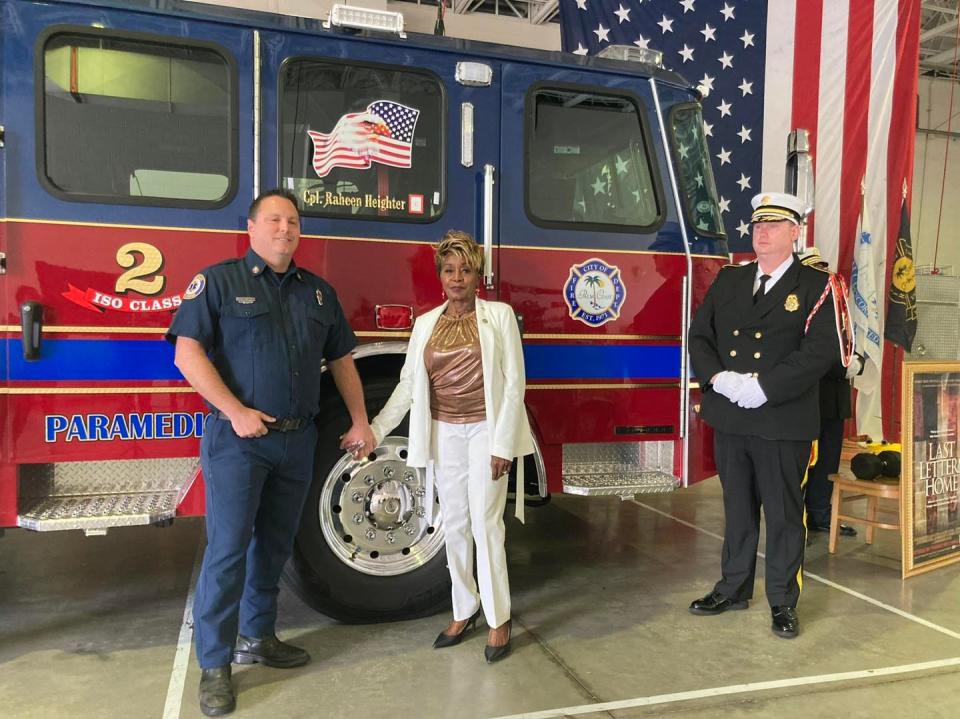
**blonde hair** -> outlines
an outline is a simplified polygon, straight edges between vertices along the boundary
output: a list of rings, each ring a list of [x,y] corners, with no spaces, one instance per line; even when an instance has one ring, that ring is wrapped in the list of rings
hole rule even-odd
[[[443,261],[443,258],[450,254],[454,254],[478,274],[482,274],[484,265],[484,255],[483,248],[479,246],[469,233],[459,230],[448,230],[439,241],[435,248],[434,255],[436,270],[439,277]]]

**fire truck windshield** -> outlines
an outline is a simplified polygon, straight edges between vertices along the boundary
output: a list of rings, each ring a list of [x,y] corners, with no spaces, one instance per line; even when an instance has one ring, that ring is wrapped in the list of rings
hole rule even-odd
[[[704,131],[703,121],[699,104],[680,105],[671,112],[669,126],[675,161],[678,168],[678,181],[688,219],[699,234],[718,235],[725,234]]]

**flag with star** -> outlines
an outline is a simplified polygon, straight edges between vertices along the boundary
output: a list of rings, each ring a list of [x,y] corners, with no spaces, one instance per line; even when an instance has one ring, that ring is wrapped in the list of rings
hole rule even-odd
[[[905,196],[902,202],[900,227],[891,275],[891,283],[888,295],[887,318],[884,335],[885,339],[900,345],[909,353],[912,349],[912,345],[917,329],[916,285],[909,215]]]
[[[788,133],[798,127],[809,130],[815,166],[816,209],[807,234],[834,268],[850,277],[861,196],[860,179],[867,176],[865,201],[875,222],[872,230],[881,262],[885,260],[887,244],[896,238],[900,188],[892,179],[911,176],[918,55],[920,0],[559,0],[563,51],[592,55],[610,44],[632,44],[662,52],[664,66],[681,74],[701,91],[704,122],[723,219],[732,253],[751,252],[749,200],[759,191],[783,191]]]

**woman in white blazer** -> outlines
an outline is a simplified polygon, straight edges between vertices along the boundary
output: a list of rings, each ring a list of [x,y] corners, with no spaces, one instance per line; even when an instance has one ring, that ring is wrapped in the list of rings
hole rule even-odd
[[[434,640],[435,649],[457,645],[483,612],[489,628],[485,657],[489,663],[505,657],[510,647],[510,600],[505,551],[504,511],[507,492],[506,477],[514,457],[519,457],[517,515],[522,520],[522,458],[534,450],[524,404],[525,379],[521,340],[517,320],[509,304],[481,300],[476,296],[483,271],[484,252],[467,232],[448,230],[435,249],[435,263],[447,301],[416,319],[398,386],[371,425],[378,444],[410,412],[407,466],[427,468],[427,506],[432,513],[434,481],[443,515],[448,564],[452,582],[453,622]],[[476,546],[477,580],[473,578],[474,542]]]

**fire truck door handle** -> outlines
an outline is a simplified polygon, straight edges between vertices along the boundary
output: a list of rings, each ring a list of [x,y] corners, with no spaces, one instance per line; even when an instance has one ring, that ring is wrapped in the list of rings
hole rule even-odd
[[[24,360],[33,361],[38,360],[40,356],[43,315],[43,306],[37,301],[28,301],[20,305],[20,313],[22,333],[22,350]]]
[[[483,168],[483,202],[482,223],[483,243],[485,267],[484,272],[484,279],[485,289],[494,289],[494,273],[492,264],[493,230],[494,221],[493,198],[495,167],[491,164],[485,164]]]

